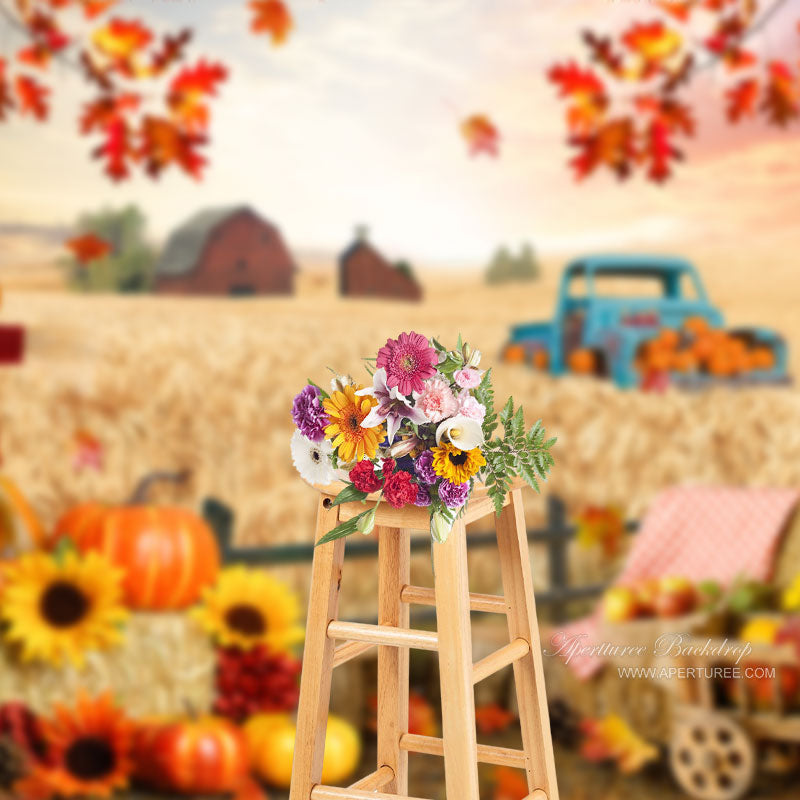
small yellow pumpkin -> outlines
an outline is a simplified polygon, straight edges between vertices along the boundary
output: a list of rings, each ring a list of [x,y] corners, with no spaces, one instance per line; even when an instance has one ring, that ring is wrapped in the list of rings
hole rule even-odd
[[[295,721],[290,715],[281,713],[264,713],[253,716],[244,726],[244,733],[248,743],[252,771],[260,778],[271,785],[280,788],[287,788],[290,784],[296,729]],[[332,715],[328,718],[323,761],[322,784],[336,785],[348,778],[358,766],[361,754],[361,741],[357,730],[344,719]]]

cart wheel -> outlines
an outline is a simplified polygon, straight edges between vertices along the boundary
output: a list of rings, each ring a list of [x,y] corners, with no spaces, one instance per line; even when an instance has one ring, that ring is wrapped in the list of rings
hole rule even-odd
[[[736,800],[744,795],[751,785],[754,777],[756,762],[755,748],[750,738],[741,726],[730,718],[721,714],[702,712],[697,712],[676,720],[670,746],[670,766],[677,783],[691,796],[700,800]]]

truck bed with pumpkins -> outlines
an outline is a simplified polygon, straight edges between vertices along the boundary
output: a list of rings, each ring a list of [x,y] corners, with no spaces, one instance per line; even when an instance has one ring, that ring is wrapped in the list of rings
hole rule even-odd
[[[670,384],[698,388],[711,383],[781,383],[787,381],[787,342],[778,333],[764,327],[743,327],[726,330],[722,313],[710,302],[697,270],[690,262],[674,256],[628,255],[591,255],[571,262],[563,272],[553,321],[514,325],[503,355],[506,362],[527,363],[556,375],[570,372],[611,378],[619,387],[663,388]]]

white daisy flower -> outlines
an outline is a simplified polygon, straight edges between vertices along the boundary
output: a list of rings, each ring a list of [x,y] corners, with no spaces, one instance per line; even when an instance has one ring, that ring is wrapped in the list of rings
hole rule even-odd
[[[293,464],[303,479],[312,484],[323,485],[333,482],[336,478],[330,458],[333,452],[333,448],[328,440],[324,440],[318,443],[312,441],[305,437],[300,431],[296,429],[291,440],[291,449]]]

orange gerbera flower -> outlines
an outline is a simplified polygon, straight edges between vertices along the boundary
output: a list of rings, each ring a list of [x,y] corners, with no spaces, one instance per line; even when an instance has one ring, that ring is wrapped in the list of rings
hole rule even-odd
[[[43,732],[49,748],[48,764],[36,765],[25,788],[32,794],[36,786],[60,797],[108,797],[115,791],[126,787],[133,767],[132,752],[134,726],[121,709],[115,708],[110,691],[94,699],[81,691],[75,709],[69,709],[64,706],[56,706],[53,719],[43,721]]]
[[[378,402],[374,397],[368,396],[361,397],[354,394],[364,387],[348,385],[341,391],[336,391],[323,401],[323,406],[330,419],[330,423],[325,427],[325,436],[332,441],[332,446],[338,450],[339,462],[344,463],[360,460],[366,455],[370,459],[374,458],[379,444],[384,437],[384,424],[368,428],[361,427],[362,422]]]

